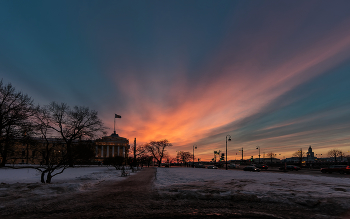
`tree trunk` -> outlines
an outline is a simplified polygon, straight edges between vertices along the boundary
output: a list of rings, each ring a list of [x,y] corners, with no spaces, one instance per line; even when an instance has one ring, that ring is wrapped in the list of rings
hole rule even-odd
[[[46,183],[51,183],[52,175],[51,177],[51,172],[48,172],[47,177]]]
[[[45,178],[44,180],[45,175],[45,171],[44,170],[41,174],[41,183],[45,183]]]
[[[4,153],[0,155],[2,155],[2,160],[0,166],[1,167],[5,167],[7,158],[7,153],[6,148],[7,150],[6,145],[3,152]]]
[[[67,145],[67,149],[68,161],[69,167],[74,167],[74,162],[72,152],[70,145]]]

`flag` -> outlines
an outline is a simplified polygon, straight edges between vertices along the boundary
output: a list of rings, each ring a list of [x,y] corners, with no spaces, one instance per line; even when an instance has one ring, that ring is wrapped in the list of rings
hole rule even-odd
[[[121,118],[121,116],[116,114],[115,113],[115,118]]]

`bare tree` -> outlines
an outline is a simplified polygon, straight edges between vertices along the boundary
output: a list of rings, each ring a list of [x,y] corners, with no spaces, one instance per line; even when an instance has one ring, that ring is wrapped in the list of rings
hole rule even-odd
[[[36,144],[33,144],[32,149],[38,152],[36,155],[42,157],[42,159],[40,167],[36,167],[34,168],[41,172],[41,183],[50,183],[52,178],[56,175],[61,174],[68,166],[69,159],[67,151],[66,142],[62,138],[58,137],[53,137],[53,133],[57,133],[53,128],[53,123],[52,112],[49,107],[44,107],[36,106],[33,118],[33,123],[38,136],[41,136],[35,140]],[[95,155],[94,145],[92,141],[79,141],[72,141],[71,144],[75,146],[71,150],[71,159],[80,162],[89,162]],[[46,181],[45,178],[45,173],[46,174]]]
[[[141,156],[137,159],[139,159],[138,161],[141,165],[141,166],[145,165],[149,167],[152,162],[153,158],[153,157],[147,154],[145,154]]]
[[[267,153],[266,157],[267,156],[269,159],[270,157],[271,163],[273,162],[273,158],[277,157],[276,156],[276,154],[275,154],[271,152],[272,153]]]
[[[116,156],[114,157],[108,157],[103,160],[103,164],[106,165],[112,165],[117,170],[123,169],[122,168],[125,164],[125,158],[121,156]]]
[[[87,107],[80,107],[76,106],[72,109],[64,103],[58,104],[54,102],[45,107],[49,115],[50,120],[49,127],[61,136],[66,145],[66,149],[67,153],[69,166],[72,167],[74,164],[72,149],[73,141],[84,138],[92,138],[96,136],[100,132],[105,132],[105,128],[101,119],[97,115],[97,111],[91,110]]]
[[[151,153],[153,157],[154,158],[156,159],[159,167],[161,166],[162,160],[165,155],[166,151],[166,148],[172,146],[172,144],[166,139],[158,141],[152,141],[146,145],[146,147],[147,151]]]
[[[344,154],[341,150],[335,149],[330,149],[332,150],[328,151],[328,155],[331,157],[334,157],[334,161],[337,162],[337,157],[341,157],[342,160],[342,158],[344,155]]]
[[[64,146],[64,142],[60,139],[56,138],[49,138],[52,133],[51,124],[51,116],[49,110],[45,107],[37,106],[35,110],[34,118],[33,120],[37,134],[41,136],[32,147],[32,148],[40,153],[42,159],[40,167],[36,167],[34,168],[41,172],[41,183],[51,183],[51,179],[56,175],[61,174],[67,167],[67,152]],[[45,173],[46,174],[46,181],[45,178]]]
[[[298,157],[299,159],[299,164],[301,168],[302,165],[302,161],[304,156],[305,158],[306,153],[302,151],[304,150],[301,149],[299,150],[293,154],[294,157]]]
[[[129,157],[133,157],[132,165],[133,163],[135,167],[136,166],[139,164],[147,164],[148,160],[150,159],[151,155],[147,148],[147,144],[145,145],[138,145],[135,150],[135,145],[131,146],[131,150],[130,151],[131,153]],[[136,157],[136,161],[135,159]]]
[[[15,88],[10,84],[4,85],[2,79],[0,82],[0,154],[2,158],[1,162],[0,167],[4,167],[8,159],[8,156],[14,149],[15,140],[16,141],[24,137],[26,131],[30,125],[30,118],[32,114],[32,110],[33,100],[28,96],[20,92],[15,91]]]
[[[189,152],[179,151],[178,153],[177,151],[177,155],[176,159],[181,161],[185,164],[192,158],[192,154]]]

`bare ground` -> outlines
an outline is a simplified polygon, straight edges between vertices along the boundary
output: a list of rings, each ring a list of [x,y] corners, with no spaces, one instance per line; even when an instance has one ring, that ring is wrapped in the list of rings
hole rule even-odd
[[[82,192],[75,192],[71,194],[59,195],[55,197],[35,199],[28,199],[19,203],[7,205],[5,208],[0,209],[0,218],[194,218],[250,218],[273,219],[277,218],[296,219],[305,218],[312,219],[325,218],[341,219],[350,218],[346,211],[331,203],[322,206],[319,202],[311,203],[301,203],[292,205],[283,203],[264,202],[254,196],[248,196],[244,195],[227,198],[203,198],[165,195],[161,195],[152,187],[156,172],[156,168],[146,168],[136,174],[128,177],[128,179],[115,183],[103,183],[97,188]]]

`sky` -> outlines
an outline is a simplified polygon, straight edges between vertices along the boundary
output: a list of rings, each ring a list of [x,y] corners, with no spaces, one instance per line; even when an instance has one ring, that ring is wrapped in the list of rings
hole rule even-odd
[[[197,147],[194,155],[202,160],[212,160],[214,151],[226,152],[226,138],[230,136],[232,140],[227,143],[229,160],[242,158],[241,148],[245,159],[258,157],[256,146],[260,147],[261,155],[274,152],[280,160],[301,149],[306,151],[310,145],[317,157],[326,157],[329,149],[339,149],[350,155],[350,17],[350,1],[216,1],[212,0],[172,1],[149,0],[119,1],[110,0],[100,1],[14,1],[0,1],[0,76],[4,83],[10,83],[18,90],[30,95],[36,104],[46,105],[53,101],[66,103],[71,106],[85,106],[96,111],[112,134],[115,114],[121,115],[122,119],[116,119],[116,132],[121,136],[129,139],[131,144],[136,137],[138,146],[153,140],[167,139],[174,145],[168,149],[169,156],[174,157],[178,151],[193,152],[193,146]]]

